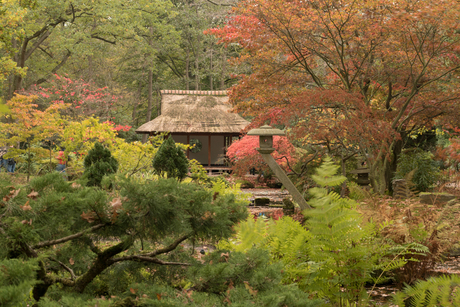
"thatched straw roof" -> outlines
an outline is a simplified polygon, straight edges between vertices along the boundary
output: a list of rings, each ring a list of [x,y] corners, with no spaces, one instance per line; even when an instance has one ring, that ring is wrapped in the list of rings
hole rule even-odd
[[[136,131],[138,133],[163,132],[168,131],[174,133],[238,133],[250,123],[237,114],[229,112],[231,106],[227,103],[228,99],[226,95],[226,91],[162,91],[161,115],[151,121],[140,126]]]

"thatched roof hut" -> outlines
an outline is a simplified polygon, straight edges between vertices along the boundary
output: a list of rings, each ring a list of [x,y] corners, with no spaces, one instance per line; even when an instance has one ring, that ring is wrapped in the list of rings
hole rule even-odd
[[[227,91],[195,91],[165,90],[161,92],[162,96],[161,105],[161,115],[139,127],[136,131],[138,133],[147,133],[151,135],[161,132],[169,132],[176,142],[198,145],[187,153],[189,158],[196,159],[201,163],[210,169],[210,167],[224,164],[223,158],[225,154],[226,147],[230,145],[233,139],[238,138],[241,132],[250,123],[238,115],[230,112],[231,107],[228,103]],[[200,149],[208,149],[206,155],[206,150]]]
[[[227,103],[228,99],[226,95],[226,91],[178,91],[166,90],[162,92],[161,111],[161,115],[151,121],[140,126],[136,131],[138,133],[155,133],[159,132],[184,133],[225,133],[238,134],[250,123],[237,114],[229,112],[231,106]]]

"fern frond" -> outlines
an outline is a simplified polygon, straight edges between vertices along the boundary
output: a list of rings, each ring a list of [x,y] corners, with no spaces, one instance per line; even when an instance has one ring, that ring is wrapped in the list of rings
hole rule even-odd
[[[338,167],[333,165],[331,160],[327,159],[323,165],[319,168],[313,178],[319,186],[309,190],[309,194],[313,196],[309,203],[315,208],[304,212],[307,218],[307,226],[312,236],[309,243],[310,253],[309,271],[306,279],[311,281],[306,287],[307,291],[317,291],[319,295],[328,293],[327,297],[334,301],[356,301],[366,294],[364,287],[365,282],[372,280],[371,273],[376,267],[377,259],[374,242],[375,227],[371,222],[366,226],[361,226],[362,222],[361,215],[354,209],[358,205],[355,201],[342,197],[337,193],[328,191],[327,187],[343,184],[344,177],[335,175]]]
[[[262,217],[260,217],[256,220],[251,216],[236,226],[237,235],[235,240],[231,241],[225,241],[219,242],[218,247],[220,249],[229,249],[241,252],[245,252],[254,247],[263,246],[265,245],[267,238],[267,229],[274,223],[269,219]]]
[[[338,170],[340,167],[334,164],[332,158],[326,157],[320,167],[316,169],[315,175],[312,175],[312,179],[319,185],[323,187],[330,187],[337,186],[341,185],[345,180],[346,182],[346,177],[340,175],[336,175]]]
[[[442,276],[431,278],[426,281],[419,281],[413,286],[408,286],[402,291],[396,294],[393,298],[394,301],[398,306],[429,307],[439,306],[448,307],[460,306],[460,276],[451,275],[449,276]]]

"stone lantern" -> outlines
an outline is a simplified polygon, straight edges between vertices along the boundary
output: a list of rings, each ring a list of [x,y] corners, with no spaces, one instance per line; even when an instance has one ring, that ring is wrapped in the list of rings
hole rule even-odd
[[[258,135],[259,137],[259,146],[261,147],[256,149],[262,154],[270,154],[275,150],[273,147],[273,135],[284,136],[285,132],[279,129],[274,128],[268,125],[264,125],[259,128],[253,129],[248,132],[247,135]]]
[[[304,198],[271,155],[271,153],[275,150],[273,147],[273,135],[285,136],[285,132],[279,129],[274,128],[268,125],[264,125],[259,128],[253,129],[248,132],[247,135],[259,135],[259,145],[260,147],[256,149],[261,155],[265,162],[269,165],[270,169],[274,172],[277,177],[292,196],[294,200],[299,206],[303,210],[312,208],[307,204]]]

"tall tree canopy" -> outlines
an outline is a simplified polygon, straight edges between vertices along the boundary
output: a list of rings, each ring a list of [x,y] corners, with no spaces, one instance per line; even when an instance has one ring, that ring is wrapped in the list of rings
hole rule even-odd
[[[15,74],[10,81],[9,92],[10,96],[15,91],[29,84],[42,83],[53,73],[58,72],[73,56],[81,62],[81,56],[85,58],[95,53],[103,52],[101,44],[92,42],[100,42],[111,45],[128,40],[140,40],[137,29],[145,26],[144,20],[150,17],[152,25],[158,24],[158,20],[167,16],[171,6],[167,1],[158,1],[152,2],[144,0],[131,2],[114,0],[110,1],[88,1],[84,0],[74,1],[60,1],[36,0],[28,8],[22,23],[17,26],[21,35],[14,37],[13,46],[16,50],[14,60],[19,68],[29,67],[28,84],[24,84],[23,75]]]
[[[290,126],[294,136],[300,137],[305,144],[321,144],[332,150],[349,153],[357,151],[368,157],[372,184],[377,191],[382,192],[389,185],[384,173],[389,169],[391,158],[390,153],[398,152],[399,140],[412,131],[432,127],[441,118],[454,123],[459,98],[458,81],[460,38],[458,14],[460,4],[456,1],[420,1],[400,0],[392,1],[316,0],[312,1],[242,0],[234,10],[225,27],[209,30],[228,46],[239,45],[245,50],[234,62],[239,65],[250,65],[251,71],[247,74],[241,75],[239,84],[232,89],[231,100],[237,104],[237,109],[257,118],[254,122],[270,120]]]
[[[97,88],[107,88],[122,99],[123,107],[113,112],[118,120],[136,127],[158,115],[159,90],[166,88],[175,89],[225,89],[233,80],[229,76],[226,60],[236,49],[228,50],[215,44],[216,38],[202,34],[204,29],[223,24],[225,14],[235,0],[210,1],[204,0],[171,1],[167,0],[114,1],[88,0],[66,1],[43,0],[5,0],[0,9],[0,74],[1,78],[0,95],[7,100],[12,99],[13,93],[23,90],[28,91],[35,86],[45,89],[52,88],[53,75],[66,76],[75,81],[81,79],[88,83],[94,83]]]

